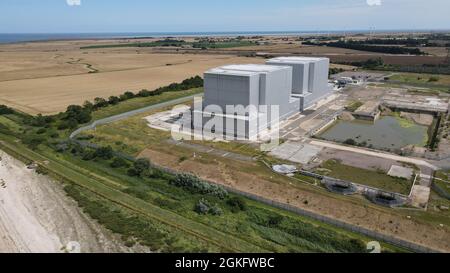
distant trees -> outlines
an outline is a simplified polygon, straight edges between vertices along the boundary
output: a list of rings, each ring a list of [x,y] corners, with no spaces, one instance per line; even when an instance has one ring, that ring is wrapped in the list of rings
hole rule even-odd
[[[115,96],[110,96],[108,100],[108,103],[111,105],[115,105],[119,103],[121,101],[119,97]]]
[[[342,48],[356,50],[364,51],[381,53],[390,54],[398,54],[421,55],[426,55],[426,53],[421,51],[419,48],[414,48],[398,46],[390,46],[375,44],[368,44],[371,42],[365,41],[356,41],[351,40],[347,41],[327,42],[322,43],[312,42],[307,42],[303,44],[311,45],[333,47]]]
[[[81,108],[85,110],[87,114],[92,112],[111,105],[116,105],[121,102],[135,98],[143,97],[147,97],[160,95],[166,92],[171,92],[187,90],[195,88],[199,88],[203,86],[203,80],[200,76],[197,76],[186,79],[180,83],[173,83],[167,86],[158,88],[152,91],[146,90],[148,89],[143,89],[136,94],[130,91],[126,91],[126,92],[119,96],[109,96],[108,100],[99,97],[95,98],[93,103],[88,101],[85,102]],[[71,123],[62,125],[63,129],[72,128],[73,122]]]

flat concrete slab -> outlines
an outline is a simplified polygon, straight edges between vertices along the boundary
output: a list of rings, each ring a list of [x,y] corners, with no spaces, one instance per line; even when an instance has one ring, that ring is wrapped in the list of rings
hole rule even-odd
[[[322,150],[323,148],[312,145],[304,143],[296,142],[287,142],[277,147],[270,152],[270,155],[274,156],[278,158],[302,164],[307,164],[315,158]]]
[[[431,189],[428,187],[418,185],[414,185],[412,189],[411,196],[411,205],[415,207],[422,208],[426,208],[430,197]]]
[[[389,176],[407,179],[411,179],[414,174],[414,169],[405,167],[394,165],[393,164],[389,172],[388,173]]]

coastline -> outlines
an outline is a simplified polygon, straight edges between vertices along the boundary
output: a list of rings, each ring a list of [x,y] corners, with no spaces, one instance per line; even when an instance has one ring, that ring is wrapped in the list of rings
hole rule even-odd
[[[225,37],[248,36],[297,36],[322,35],[364,34],[373,33],[379,34],[388,33],[425,33],[432,32],[436,33],[449,31],[445,29],[427,30],[403,30],[328,30],[306,31],[232,31],[188,32],[121,32],[99,33],[0,33],[0,44],[14,44],[38,42],[78,41],[91,40],[122,40],[162,38],[180,37]],[[11,38],[4,38],[9,36]],[[30,38],[25,38],[27,36]]]

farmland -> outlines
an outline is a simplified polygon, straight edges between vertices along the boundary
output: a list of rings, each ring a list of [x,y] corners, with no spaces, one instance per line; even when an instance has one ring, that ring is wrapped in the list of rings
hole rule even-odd
[[[137,243],[150,247],[153,251],[176,252],[365,252],[365,243],[370,239],[290,213],[264,205],[230,193],[219,195],[197,192],[192,188],[183,189],[172,184],[173,175],[151,169],[149,175],[131,176],[127,170],[134,162],[126,162],[120,167],[110,167],[115,158],[98,157],[94,160],[87,160],[83,155],[88,151],[76,146],[66,149],[56,151],[51,141],[41,144],[33,151],[22,144],[18,143],[12,135],[16,135],[21,129],[29,130],[28,125],[17,123],[22,129],[7,127],[0,136],[2,140],[0,144],[1,149],[26,162],[32,161],[37,163],[43,172],[64,183],[67,194],[76,200],[85,212],[115,233],[121,235],[127,245],[132,246]],[[217,213],[200,213],[194,210],[199,202],[215,205]],[[385,246],[387,251],[399,251],[396,247]],[[9,131],[10,136],[2,134]],[[235,204],[241,204],[237,209]],[[8,119],[12,120],[11,114]]]
[[[165,85],[185,79],[192,76],[200,75],[209,68],[230,63],[240,63],[249,62],[247,58],[231,56],[211,55],[206,56],[182,54],[141,54],[129,49],[114,53],[113,49],[104,49],[100,52],[86,52],[68,45],[61,50],[59,46],[54,46],[60,50],[45,50],[38,44],[33,44],[25,49],[15,48],[11,51],[6,50],[10,45],[0,46],[0,104],[7,104],[19,110],[32,114],[53,114],[62,111],[70,104],[81,104],[85,101],[100,97],[108,98],[109,96],[122,94],[126,91],[136,92],[142,89],[152,90]],[[257,63],[264,60],[252,60]]]

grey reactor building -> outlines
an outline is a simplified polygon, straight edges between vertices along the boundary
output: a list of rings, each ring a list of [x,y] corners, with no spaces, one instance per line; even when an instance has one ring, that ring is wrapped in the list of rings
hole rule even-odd
[[[223,119],[222,127],[213,126],[215,134],[221,133],[240,139],[254,139],[265,130],[301,112],[332,93],[334,88],[328,84],[329,68],[330,62],[328,58],[296,57],[281,57],[268,60],[265,65],[254,64],[228,65],[207,70],[204,75],[204,89],[205,93],[201,111],[197,109],[193,110],[194,120],[194,128],[197,132],[201,130],[210,130],[208,125],[213,117]],[[234,106],[238,105],[244,108],[251,106],[252,111],[238,111],[230,114],[226,106]],[[272,105],[279,105],[279,115],[273,115],[270,111]]]

